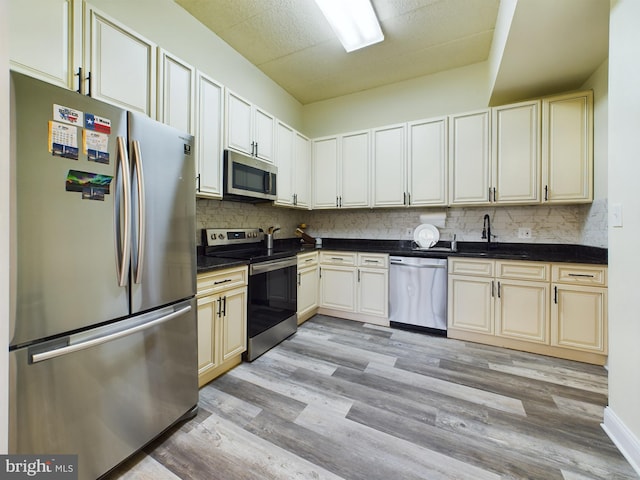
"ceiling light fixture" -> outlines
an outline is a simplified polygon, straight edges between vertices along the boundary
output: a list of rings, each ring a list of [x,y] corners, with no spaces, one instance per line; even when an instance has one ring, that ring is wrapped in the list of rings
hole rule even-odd
[[[380,42],[385,39],[372,6],[370,0],[315,0],[317,4],[328,21],[347,52],[349,52]]]

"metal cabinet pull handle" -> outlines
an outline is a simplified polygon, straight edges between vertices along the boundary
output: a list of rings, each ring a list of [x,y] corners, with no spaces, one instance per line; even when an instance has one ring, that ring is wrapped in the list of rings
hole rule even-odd
[[[222,315],[223,317],[226,316],[226,296],[224,296],[222,300],[223,305],[222,310]]]
[[[544,190],[544,201],[548,201],[548,185],[545,185]]]
[[[591,278],[595,278],[595,275],[591,274],[579,274],[569,273],[568,276],[572,277]]]
[[[497,282],[498,288],[497,293],[498,298],[501,298],[501,282],[499,281]]]
[[[554,286],[554,303],[557,304],[558,304],[558,287],[556,286]]]
[[[298,280],[297,285],[300,286],[301,284],[301,273],[299,273],[297,274]]]
[[[357,271],[357,281],[360,282],[361,280],[361,275],[360,275],[361,273],[359,268]]]
[[[218,281],[214,281],[214,285],[217,285],[227,283],[232,281],[232,279],[228,279],[230,278],[224,280]]]
[[[491,282],[491,296],[494,297],[495,297],[495,287],[493,279]]]
[[[77,93],[82,94],[82,87],[83,77],[82,79],[83,73],[83,68],[81,67],[78,68],[78,73],[77,73],[73,75],[78,77],[78,87],[76,91]]]

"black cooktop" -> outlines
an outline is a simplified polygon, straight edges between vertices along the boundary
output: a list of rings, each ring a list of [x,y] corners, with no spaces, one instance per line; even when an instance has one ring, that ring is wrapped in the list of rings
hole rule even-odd
[[[300,249],[288,248],[282,248],[266,249],[265,247],[249,248],[217,247],[205,247],[204,252],[205,256],[221,258],[227,258],[244,260],[250,263],[257,263],[262,262],[295,256]]]

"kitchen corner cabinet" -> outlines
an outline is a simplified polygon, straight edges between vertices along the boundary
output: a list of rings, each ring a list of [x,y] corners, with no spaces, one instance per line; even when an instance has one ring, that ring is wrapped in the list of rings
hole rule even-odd
[[[319,270],[320,286],[319,313],[326,314],[348,319],[388,326],[388,255],[382,254],[330,251],[320,251]]]
[[[198,370],[199,386],[202,386],[242,362],[242,353],[246,351],[247,321],[247,286],[248,270],[247,266],[242,266],[198,275],[197,280],[198,328]]]
[[[593,91],[581,92],[542,98],[542,197],[544,203],[585,203],[593,201]]]
[[[360,131],[337,136],[318,138],[313,141],[313,181],[314,209],[369,207],[369,166],[370,148],[369,131]]]
[[[294,145],[294,206],[301,208],[310,209],[312,203],[311,194],[311,178],[312,164],[311,143],[309,139],[298,132],[295,132]]]
[[[448,333],[449,337],[603,365],[606,359],[606,267],[601,266],[463,258],[449,258]]]
[[[158,101],[157,105],[158,111],[157,119],[161,122],[187,133],[194,134],[195,130],[195,68],[163,49],[158,48]]]
[[[484,205],[490,202],[491,173],[490,142],[490,109],[472,112],[449,116],[449,205]]]
[[[196,120],[195,124],[196,148],[195,156],[196,160],[197,189],[195,194],[199,197],[221,199],[222,195],[222,178],[223,172],[222,157],[223,153],[224,87],[203,73],[198,71],[196,75]]]
[[[260,108],[231,91],[227,89],[226,108],[226,147],[248,155],[257,157],[273,164],[275,155],[275,118]]]
[[[318,251],[297,254],[297,310],[298,324],[302,323],[313,316],[316,312],[318,308],[319,289],[318,260],[319,256]]]

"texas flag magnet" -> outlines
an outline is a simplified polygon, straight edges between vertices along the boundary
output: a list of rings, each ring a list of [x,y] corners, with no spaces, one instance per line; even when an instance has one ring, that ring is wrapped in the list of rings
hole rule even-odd
[[[106,134],[111,134],[111,123],[110,119],[87,113],[84,115],[85,119],[85,128],[87,129]]]

